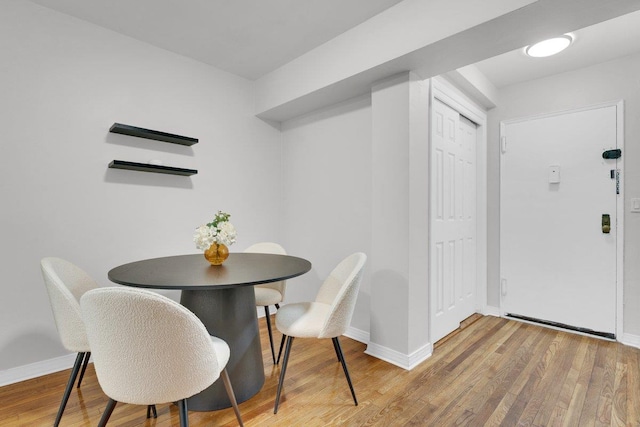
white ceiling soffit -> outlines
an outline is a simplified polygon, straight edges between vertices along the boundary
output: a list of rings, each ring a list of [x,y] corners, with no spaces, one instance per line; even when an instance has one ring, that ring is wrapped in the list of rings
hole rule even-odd
[[[402,0],[31,0],[32,2],[165,49],[200,61],[237,75],[253,80],[273,70],[396,4]]]
[[[265,77],[258,80],[257,116],[267,120],[283,121],[367,92],[376,81],[400,72],[412,71],[422,78],[433,77],[501,54],[560,33],[569,32],[623,15],[640,10],[640,1],[634,0],[538,0],[526,6],[440,40],[401,56],[315,88],[307,87],[305,93],[298,93],[285,99],[271,100],[270,95],[284,92],[286,79],[281,78],[283,88],[261,84]],[[313,74],[309,71],[296,70],[298,80]],[[265,102],[261,98],[261,93],[266,93]],[[301,87],[303,82],[297,82],[296,87]],[[267,75],[278,73],[279,69]],[[313,51],[304,55],[311,55]]]
[[[574,42],[570,47],[557,55],[545,58],[532,58],[527,56],[522,48],[479,62],[475,65],[498,89],[510,85],[569,71],[612,60],[621,57],[640,52],[640,10],[625,15],[574,31]]]

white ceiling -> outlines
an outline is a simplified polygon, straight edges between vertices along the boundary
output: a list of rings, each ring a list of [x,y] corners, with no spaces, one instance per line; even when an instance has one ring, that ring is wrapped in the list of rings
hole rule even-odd
[[[581,68],[598,63],[609,61],[617,58],[640,52],[640,11],[632,13],[570,33],[574,36],[574,41],[571,46],[561,53],[551,57],[543,58],[530,58],[524,52],[524,48],[503,54],[480,62],[474,65],[498,88],[526,81]]]
[[[254,80],[331,39],[401,1],[397,0],[30,0],[41,5],[197,60],[246,78]],[[554,57],[538,59],[528,58],[520,49],[475,64],[498,88],[516,83],[583,67],[640,51],[640,11],[575,32],[575,42],[569,49]]]
[[[273,70],[396,4],[402,0],[30,0],[38,4],[200,61],[243,77],[253,80]]]

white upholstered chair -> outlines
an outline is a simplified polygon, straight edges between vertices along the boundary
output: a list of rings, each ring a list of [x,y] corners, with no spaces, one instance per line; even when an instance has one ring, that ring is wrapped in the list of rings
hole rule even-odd
[[[242,427],[242,420],[226,369],[230,354],[229,346],[223,340],[209,335],[207,329],[196,315],[180,304],[166,297],[146,290],[117,287],[94,289],[84,294],[80,303],[99,383],[105,393],[110,399],[98,426],[105,426],[118,402],[143,405],[176,402],[179,409],[181,426],[188,426],[187,399],[210,386],[221,376],[238,421]]]
[[[55,427],[59,425],[76,378],[78,378],[78,389],[81,384],[91,353],[80,311],[79,299],[86,292],[97,287],[96,282],[84,271],[68,261],[59,258],[48,257],[41,259],[41,268],[58,332],[62,343],[66,350],[78,353],[74,364],[54,423]]]
[[[274,305],[278,309],[280,308],[279,303],[283,301],[286,288],[286,280],[254,286],[256,305],[264,308],[269,337],[272,356],[275,365],[276,362],[271,322],[269,308],[270,305]],[[243,252],[253,253],[265,253],[282,255],[286,255],[286,252],[282,246],[276,243],[266,242],[260,242],[252,245]]]
[[[273,413],[277,413],[280,398],[293,340],[295,337],[306,338],[331,338],[338,360],[342,365],[355,405],[359,405],[357,400],[338,337],[344,333],[349,325],[354,310],[363,269],[367,258],[364,253],[354,253],[339,263],[324,281],[316,296],[315,301],[284,305],[276,314],[276,327],[286,338],[286,345]]]
[[[98,287],[97,283],[83,270],[69,261],[54,257],[46,257],[41,260],[41,269],[58,331],[63,345],[67,350],[78,353],[74,364],[54,423],[54,427],[59,425],[76,378],[78,378],[77,388],[80,387],[91,353],[81,312],[79,301],[82,295],[88,291]],[[156,417],[157,415],[155,406],[150,406],[146,415],[149,419],[151,409]]]

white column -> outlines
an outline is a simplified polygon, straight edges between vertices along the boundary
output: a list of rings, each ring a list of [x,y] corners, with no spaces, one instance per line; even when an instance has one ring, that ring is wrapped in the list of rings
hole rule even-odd
[[[428,332],[428,175],[428,86],[414,75],[406,72],[378,82],[372,89],[372,193],[371,312],[370,341],[367,353],[408,369],[431,354]]]

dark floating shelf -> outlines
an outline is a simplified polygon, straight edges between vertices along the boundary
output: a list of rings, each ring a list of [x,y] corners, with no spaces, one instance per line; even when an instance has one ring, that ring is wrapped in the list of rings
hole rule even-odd
[[[143,138],[155,140],[188,146],[191,146],[197,143],[199,139],[178,135],[142,128],[132,126],[118,123],[114,123],[110,128],[110,132]]]
[[[198,171],[193,169],[188,169],[166,166],[147,164],[118,160],[114,160],[109,163],[109,168],[130,170],[148,172],[160,173],[186,176],[190,176],[198,173]]]

